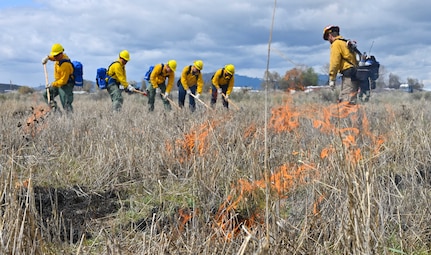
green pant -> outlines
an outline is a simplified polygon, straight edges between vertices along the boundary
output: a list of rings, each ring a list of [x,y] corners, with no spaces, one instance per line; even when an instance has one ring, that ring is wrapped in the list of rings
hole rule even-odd
[[[150,83],[148,87],[147,86],[148,94],[148,99],[149,111],[154,111],[154,106],[156,94],[156,90]],[[165,110],[171,110],[171,106],[169,100],[163,98],[161,94],[160,96],[163,102]],[[158,89],[159,87],[161,92],[163,95],[166,91],[166,85],[163,83],[158,85]]]
[[[60,88],[56,87],[50,87],[49,90],[50,97],[50,101],[49,103],[47,91],[44,92],[43,96],[45,100],[46,103],[51,104],[55,109],[57,106],[57,102],[53,99],[57,96],[59,96],[63,109],[67,112],[72,113],[73,111],[73,107],[72,105],[74,97],[73,94],[74,83],[72,81],[61,87]]]
[[[107,87],[107,90],[110,96],[112,103],[112,107],[113,111],[120,111],[122,107],[123,101],[122,92],[119,88],[119,85],[118,85],[114,82],[110,83],[109,83]]]

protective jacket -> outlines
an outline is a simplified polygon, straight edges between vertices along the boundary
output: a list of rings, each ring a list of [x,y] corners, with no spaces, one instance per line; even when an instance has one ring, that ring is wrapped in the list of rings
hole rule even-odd
[[[160,64],[156,64],[150,76],[150,82],[154,89],[158,88],[158,84],[163,84],[165,81],[167,77],[168,79],[168,83],[166,86],[166,93],[170,93],[172,89],[174,83],[175,73],[172,71],[168,73],[165,68],[166,64],[164,65]]]
[[[112,63],[109,67],[107,71],[107,75],[113,79],[118,83],[120,84],[125,88],[129,87],[128,86],[127,78],[126,73],[125,65],[123,65],[120,59],[120,57],[118,60]]]
[[[54,67],[54,76],[55,80],[56,81],[52,82],[52,86],[58,88],[63,86],[67,84],[71,75],[73,75],[73,66],[71,62],[69,61],[65,61],[60,65],[60,61],[56,61]],[[67,59],[65,60],[70,60],[68,56],[64,53],[63,54],[62,60]],[[49,58],[53,60],[53,59],[54,58],[50,57]]]
[[[346,42],[342,40],[343,38],[341,36],[337,36],[330,46],[330,56],[329,79],[335,81],[337,73],[342,73],[346,70],[355,66],[357,66],[357,61],[355,53],[351,52],[348,47]]]
[[[181,77],[181,83],[184,89],[184,90],[188,90],[190,86],[191,87],[197,85],[197,89],[196,92],[201,95],[204,82],[202,77],[202,73],[200,72],[196,75],[192,73],[192,66],[187,66],[182,70]]]
[[[222,86],[228,85],[228,88],[226,92],[226,95],[230,95],[233,89],[234,85],[234,78],[233,74],[230,78],[231,79],[226,79],[226,78],[224,74],[224,68],[219,68],[215,73],[212,79],[212,84],[218,89]]]

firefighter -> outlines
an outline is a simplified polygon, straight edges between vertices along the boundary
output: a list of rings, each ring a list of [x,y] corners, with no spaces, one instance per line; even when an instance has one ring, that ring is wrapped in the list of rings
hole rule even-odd
[[[211,106],[214,107],[217,101],[218,94],[222,94],[223,106],[228,109],[229,107],[228,99],[233,89],[234,85],[234,78],[235,68],[233,64],[226,64],[225,67],[218,69],[215,73],[212,78],[212,89]]]
[[[191,111],[194,112],[196,107],[195,97],[199,99],[204,83],[202,76],[201,70],[203,69],[203,60],[197,60],[193,62],[193,65],[189,65],[183,68],[180,78],[177,83],[178,87],[178,101],[180,108],[184,107],[186,95],[189,95],[189,106]]]
[[[356,54],[350,50],[346,41],[344,41],[342,36],[340,36],[340,30],[338,26],[331,25],[324,28],[323,33],[323,39],[328,41],[331,44],[330,49],[329,76],[329,86],[333,88],[335,87],[335,82],[337,74],[340,73],[342,74],[342,80],[341,89],[338,101],[346,101],[350,104],[356,104],[357,95],[359,87],[359,81],[355,80],[356,68],[357,64]]]
[[[110,96],[112,103],[113,112],[117,112],[121,110],[123,103],[122,89],[126,89],[127,91],[134,92],[135,88],[127,82],[127,78],[125,66],[130,60],[130,53],[126,50],[122,50],[119,54],[118,59],[111,64],[108,68],[107,73],[108,79],[107,86],[107,90]]]
[[[46,84],[46,90],[43,96],[45,100],[52,108],[57,109],[57,102],[53,99],[57,96],[59,96],[63,109],[68,113],[73,113],[73,107],[72,105],[74,97],[73,96],[73,90],[75,82],[73,75],[74,68],[68,56],[64,53],[64,49],[62,45],[58,43],[52,45],[50,54],[42,59],[42,64],[45,65],[47,64],[48,60],[55,61],[54,68],[54,76],[55,80],[53,82]],[[48,103],[48,93],[50,98]]]
[[[175,76],[175,72],[177,65],[176,60],[170,60],[165,64],[156,64],[153,69],[151,73],[149,81],[151,83],[147,87],[148,100],[149,110],[150,112],[154,111],[154,106],[156,93],[159,91],[164,105],[165,110],[171,110],[171,106],[168,98],[173,86]],[[166,79],[168,79],[168,83],[166,85]]]

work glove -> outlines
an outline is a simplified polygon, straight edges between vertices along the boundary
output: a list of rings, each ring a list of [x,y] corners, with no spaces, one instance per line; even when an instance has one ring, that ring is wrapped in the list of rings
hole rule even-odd
[[[226,94],[224,98],[226,99],[224,100],[228,100],[229,96],[229,95]]]
[[[49,57],[47,56],[42,59],[42,63],[43,65],[47,64],[47,63],[49,59]]]
[[[187,89],[186,92],[189,96],[191,94],[191,90],[189,89]]]
[[[169,95],[168,91],[167,93],[166,91],[163,97],[165,99],[167,99]]]
[[[221,94],[222,94],[222,89],[220,88],[218,88],[218,93]]]
[[[120,90],[124,90],[124,86],[122,85],[120,85],[119,88]]]
[[[133,86],[129,85],[128,84],[127,90],[131,92],[134,92],[136,90]]]
[[[156,90],[156,94],[160,94],[161,93],[161,89],[157,87]]]
[[[335,87],[335,82],[336,81],[332,80],[330,81],[329,82],[329,87],[333,90]]]
[[[52,83],[47,83],[45,86],[45,88],[49,88],[52,87]]]
[[[196,94],[195,97],[197,100],[198,98],[199,100],[200,94]]]

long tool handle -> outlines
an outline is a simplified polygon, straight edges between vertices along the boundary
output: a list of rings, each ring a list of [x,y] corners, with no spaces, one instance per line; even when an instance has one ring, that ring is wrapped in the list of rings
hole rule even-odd
[[[207,108],[211,110],[213,109],[205,103],[199,98],[195,95],[191,93],[190,95],[194,98],[199,102],[201,103]]]
[[[46,86],[49,84],[47,69],[46,64],[43,64],[44,70],[45,79],[45,83],[47,95],[48,104],[49,103],[51,102],[50,95],[49,87]]]
[[[166,99],[179,110],[181,109],[173,100],[168,97],[165,98],[164,93],[161,93],[162,96],[164,96],[162,97]]]
[[[223,92],[222,94],[223,98],[229,102],[231,104],[237,109],[235,110],[239,110],[240,109],[233,101],[228,98],[226,99],[226,96]]]
[[[138,93],[144,96],[148,96],[147,93],[139,90],[135,89],[134,92]]]

